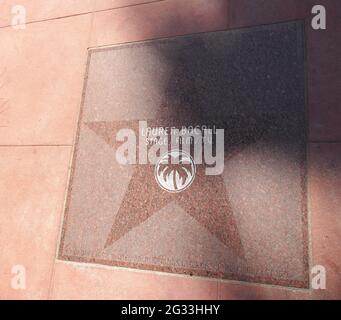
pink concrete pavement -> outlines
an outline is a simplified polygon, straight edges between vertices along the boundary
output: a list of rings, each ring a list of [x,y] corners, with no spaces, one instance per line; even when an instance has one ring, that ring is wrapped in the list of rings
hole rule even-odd
[[[0,254],[0,299],[126,299],[248,299],[341,298],[340,270],[341,258],[339,247],[341,232],[340,218],[341,198],[340,190],[341,146],[340,111],[336,94],[337,78],[326,63],[331,52],[336,69],[340,66],[338,58],[339,47],[333,45],[336,33],[333,27],[318,35],[308,28],[308,67],[310,71],[309,90],[310,126],[310,139],[321,143],[311,143],[309,155],[309,185],[311,241],[311,265],[322,264],[327,268],[327,289],[323,291],[300,290],[230,281],[220,281],[105,267],[91,264],[67,263],[56,259],[72,147],[79,109],[88,47],[198,32],[209,31],[305,18],[308,26],[312,1],[292,1],[283,9],[268,0],[268,9],[260,10],[255,1],[224,0],[169,0],[159,1],[125,0],[68,1],[60,0],[24,0],[20,2],[27,8],[27,29],[16,30],[11,27],[11,8],[15,1],[5,1],[0,4],[0,179],[0,201],[2,213],[0,217],[0,245],[3,249]],[[12,265],[25,265],[27,275],[26,291],[11,289]],[[323,0],[331,14],[331,26],[339,27],[334,1]],[[316,46],[322,41],[323,47]]]

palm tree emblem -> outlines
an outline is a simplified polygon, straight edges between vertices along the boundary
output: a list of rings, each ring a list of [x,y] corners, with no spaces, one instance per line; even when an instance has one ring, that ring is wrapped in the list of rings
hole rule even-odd
[[[172,192],[180,192],[184,190],[190,186],[193,181],[195,176],[196,168],[193,160],[191,156],[186,153],[182,151],[177,150],[173,150],[168,152],[161,157],[155,168],[155,176],[156,180],[161,188],[167,191]]]

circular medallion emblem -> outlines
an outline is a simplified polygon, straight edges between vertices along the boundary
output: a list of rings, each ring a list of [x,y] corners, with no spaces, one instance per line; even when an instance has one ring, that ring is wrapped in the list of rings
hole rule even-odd
[[[155,167],[155,178],[160,187],[166,191],[175,193],[183,191],[189,187],[194,180],[196,171],[196,167],[194,162],[191,156],[185,152],[178,150],[173,150],[166,153],[162,156],[158,162]]]

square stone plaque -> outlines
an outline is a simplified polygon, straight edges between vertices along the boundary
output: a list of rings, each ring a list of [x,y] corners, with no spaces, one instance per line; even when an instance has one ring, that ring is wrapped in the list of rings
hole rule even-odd
[[[307,213],[306,206],[306,131],[304,48],[303,23],[291,22],[236,30],[214,32],[119,45],[107,48],[90,50],[83,99],[59,253],[59,259],[99,263],[124,267],[300,287],[308,287]]]

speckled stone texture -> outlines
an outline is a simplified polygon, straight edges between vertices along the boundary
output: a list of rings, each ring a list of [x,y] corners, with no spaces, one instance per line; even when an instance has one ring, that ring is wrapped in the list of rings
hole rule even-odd
[[[68,196],[59,255],[60,259],[93,262],[126,267],[300,287],[308,287],[308,259],[306,193],[306,138],[307,132],[305,98],[304,41],[302,22],[290,22],[230,31],[222,31],[120,45],[108,48],[90,50],[88,68]],[[154,178],[154,164],[120,165],[116,159],[116,149],[123,143],[116,140],[118,129],[127,128],[138,132],[139,120],[147,121],[149,127],[205,125],[224,129],[224,172],[210,177],[205,174],[205,164],[198,164],[195,180],[189,188],[179,193],[170,193],[161,189]]]

